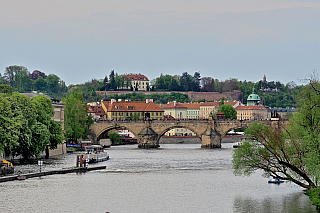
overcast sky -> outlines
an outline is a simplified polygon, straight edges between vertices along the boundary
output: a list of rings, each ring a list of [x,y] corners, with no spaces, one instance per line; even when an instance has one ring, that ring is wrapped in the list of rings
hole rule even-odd
[[[5,67],[12,65],[21,65],[27,67],[29,71],[39,70],[47,74],[56,74],[69,85],[87,82],[93,79],[103,79],[113,68],[117,74],[134,73],[142,73],[151,80],[163,74],[180,75],[185,71],[192,75],[199,70],[202,77],[212,77],[221,80],[233,78],[255,82],[261,80],[265,74],[268,81],[279,81],[285,84],[293,80],[299,85],[299,79],[305,78],[314,69],[320,70],[320,2],[315,0],[219,0],[137,0],[133,1],[121,0],[0,0],[0,73],[4,73]]]

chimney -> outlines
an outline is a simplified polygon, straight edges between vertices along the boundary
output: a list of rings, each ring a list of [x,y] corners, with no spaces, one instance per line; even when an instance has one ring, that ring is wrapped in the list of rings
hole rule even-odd
[[[176,101],[173,101],[174,106],[176,106]]]
[[[153,102],[153,99],[146,99],[146,103],[149,104],[147,103]]]
[[[118,102],[121,102],[122,100],[123,99],[118,99]]]
[[[117,101],[115,99],[111,99],[111,105],[115,102]]]

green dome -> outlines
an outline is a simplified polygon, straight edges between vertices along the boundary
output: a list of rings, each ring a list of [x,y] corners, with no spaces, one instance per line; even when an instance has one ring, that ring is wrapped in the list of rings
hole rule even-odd
[[[259,95],[255,94],[250,94],[247,99],[247,101],[260,101],[260,99]]]

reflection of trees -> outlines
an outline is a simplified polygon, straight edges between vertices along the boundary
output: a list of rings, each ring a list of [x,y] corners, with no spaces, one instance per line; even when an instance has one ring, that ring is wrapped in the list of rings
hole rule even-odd
[[[316,207],[312,205],[308,197],[303,192],[299,193],[290,194],[290,196],[284,197],[280,199],[267,197],[262,200],[260,199],[244,198],[239,196],[234,199],[233,208],[235,213],[241,212],[250,213],[254,213],[258,212],[261,213],[280,212],[301,213],[310,212],[308,213],[317,212]]]

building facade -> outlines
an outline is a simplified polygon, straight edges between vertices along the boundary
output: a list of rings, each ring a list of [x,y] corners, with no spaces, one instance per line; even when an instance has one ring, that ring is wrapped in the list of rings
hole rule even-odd
[[[235,108],[237,112],[237,119],[240,120],[264,120],[268,119],[268,110],[263,106],[239,106]]]
[[[142,91],[149,91],[150,89],[149,79],[146,76],[139,73],[140,74],[127,74],[126,77],[128,77],[131,81],[131,85],[133,89],[134,92],[135,90]]]
[[[148,99],[144,102],[145,101],[122,101],[120,98],[117,102],[114,98],[110,101],[103,101],[101,102],[101,106],[104,111],[106,115],[106,119],[121,120],[134,120],[138,119],[139,120],[144,119],[147,117],[151,119],[163,119],[164,115],[164,110],[154,103],[153,100]]]

